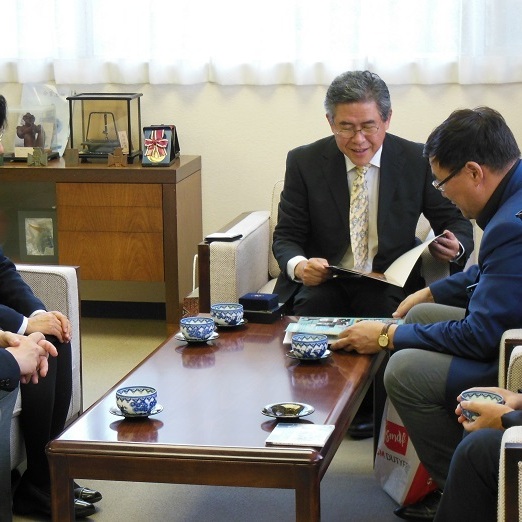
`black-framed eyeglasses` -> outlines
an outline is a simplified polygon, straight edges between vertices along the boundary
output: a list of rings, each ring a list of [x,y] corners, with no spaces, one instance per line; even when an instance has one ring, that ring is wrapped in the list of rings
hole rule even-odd
[[[462,170],[463,166],[453,170],[448,176],[441,181],[440,182],[435,179],[432,182],[433,187],[439,191],[444,193],[444,188],[442,188],[446,183],[454,177]]]
[[[356,129],[355,127],[345,127],[335,131],[335,134],[344,138],[353,138],[359,131],[365,136],[375,135],[378,131],[380,127],[375,125],[362,125],[360,129]]]

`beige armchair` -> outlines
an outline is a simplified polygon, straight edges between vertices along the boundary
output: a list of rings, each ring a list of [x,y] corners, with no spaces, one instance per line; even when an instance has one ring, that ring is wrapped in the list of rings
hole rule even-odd
[[[80,326],[80,306],[77,268],[69,266],[31,265],[17,265],[17,269],[26,283],[31,287],[36,296],[40,298],[49,310],[57,310],[62,312],[70,319],[73,331],[73,337],[71,342],[72,352],[72,364],[73,384],[72,397],[68,417],[68,421],[78,416],[82,409],[81,349]],[[25,449],[19,423],[19,417],[21,410],[21,400],[19,395],[14,409],[10,435],[11,447],[11,469],[18,467],[25,459]]]
[[[273,232],[277,221],[278,207],[283,184],[282,179],[273,186],[270,211],[259,211],[243,214],[221,229],[220,232],[236,232],[242,234],[243,238],[232,242],[213,242],[209,245],[204,243],[200,244],[198,250],[199,299],[199,312],[208,312],[211,303],[224,302],[237,302],[240,296],[250,292],[272,293],[280,269],[272,253]],[[422,255],[422,269],[424,278],[428,284],[449,274],[449,264],[435,260],[427,249]],[[433,232],[426,218],[421,214],[417,228],[417,236],[422,242]]]
[[[522,485],[522,426],[508,428],[504,433],[502,441],[499,476],[498,507],[498,522],[522,521],[521,499]],[[522,386],[522,329],[512,329],[504,333],[500,347],[499,386],[517,392]]]

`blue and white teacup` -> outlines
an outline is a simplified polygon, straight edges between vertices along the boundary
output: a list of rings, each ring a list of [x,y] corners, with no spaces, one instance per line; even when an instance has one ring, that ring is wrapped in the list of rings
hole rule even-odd
[[[503,397],[499,394],[485,390],[466,390],[461,393],[462,400],[469,401],[488,401],[495,402],[499,404],[504,404],[505,402]],[[480,415],[475,411],[469,410],[462,408],[462,414],[468,421],[472,422],[476,420]]]
[[[234,326],[240,324],[243,319],[243,305],[238,303],[218,303],[211,305],[210,313],[216,324],[224,326]]]
[[[127,387],[121,388],[116,391],[116,402],[118,407],[124,415],[131,416],[142,416],[150,415],[157,403],[157,392],[155,388],[147,386],[129,386]]]
[[[180,329],[183,336],[187,339],[193,341],[207,341],[215,331],[215,323],[212,318],[195,316],[193,317],[185,317],[180,320]]]
[[[321,358],[326,352],[328,345],[328,339],[327,335],[321,334],[316,334],[296,333],[292,335],[291,344],[293,353],[298,357],[312,359]]]

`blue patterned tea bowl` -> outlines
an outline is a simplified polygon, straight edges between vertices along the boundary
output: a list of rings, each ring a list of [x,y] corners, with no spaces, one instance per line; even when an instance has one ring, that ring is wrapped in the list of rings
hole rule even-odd
[[[186,339],[194,341],[204,341],[208,340],[215,330],[215,323],[212,318],[204,317],[185,317],[180,320],[180,328],[181,332]]]
[[[326,335],[322,334],[313,334],[297,333],[292,336],[291,344],[293,353],[298,357],[312,359],[321,358],[325,353],[328,346],[328,339]]]
[[[495,402],[499,404],[504,404],[505,402],[502,396],[496,393],[484,390],[466,390],[461,393],[462,399],[468,401],[490,401]],[[473,411],[462,408],[462,415],[468,420],[472,422],[478,418],[479,414]]]
[[[157,393],[156,389],[148,386],[130,386],[128,387],[121,388],[116,391],[116,402],[118,407],[125,416],[145,416],[150,415],[157,403]]]
[[[243,305],[238,303],[218,303],[211,305],[210,313],[217,325],[230,326],[238,325],[243,319]]]

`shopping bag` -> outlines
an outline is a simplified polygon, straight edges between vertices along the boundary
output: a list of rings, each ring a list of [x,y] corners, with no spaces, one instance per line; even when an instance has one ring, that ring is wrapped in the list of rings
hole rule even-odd
[[[404,426],[392,403],[387,399],[385,405],[375,460],[374,472],[384,491],[400,505],[409,505],[417,502],[433,490],[437,489],[437,485],[430,476],[420,461]]]

